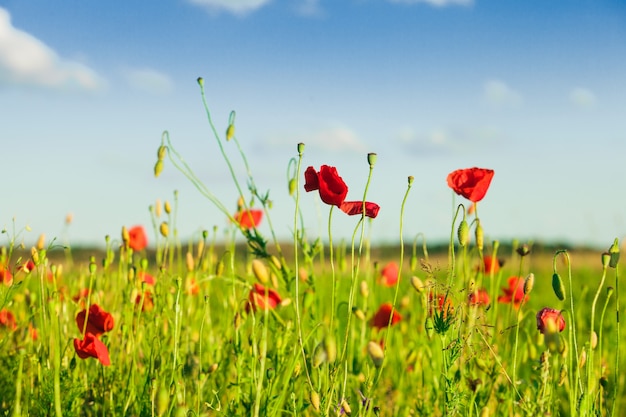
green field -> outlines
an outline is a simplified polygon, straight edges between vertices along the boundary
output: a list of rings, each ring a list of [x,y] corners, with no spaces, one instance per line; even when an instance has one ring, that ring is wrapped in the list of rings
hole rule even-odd
[[[450,242],[429,246],[422,236],[398,236],[398,247],[377,247],[369,238],[369,225],[378,209],[363,196],[362,201],[345,202],[347,188],[333,167],[302,169],[303,145],[299,143],[288,183],[294,200],[293,241],[278,241],[271,226],[271,201],[257,189],[251,174],[244,181],[232,176],[241,198],[235,215],[196,178],[165,134],[158,149],[155,176],[172,165],[231,220],[227,241],[218,240],[218,230],[205,231],[199,240],[181,241],[172,204],[156,202],[150,213],[156,241],[147,246],[144,227],[120,226],[119,235],[107,236],[105,250],[73,249],[42,238],[33,247],[22,247],[23,229],[3,230],[0,273],[0,414],[10,416],[214,416],[558,416],[620,416],[623,410],[625,356],[619,325],[619,241],[608,242],[603,250],[543,246],[529,242],[485,241],[480,219],[467,202],[459,205],[450,225]],[[309,239],[298,209],[300,193],[316,191],[329,207],[328,234],[324,239]],[[332,241],[332,216],[354,216],[355,227],[352,241]],[[232,115],[224,136],[216,132],[207,107],[208,119],[224,159],[231,164],[224,147],[238,147]],[[451,185],[454,191],[477,204],[490,184],[478,181]],[[489,171],[474,168],[450,173],[471,176]],[[256,228],[261,221],[270,224],[268,237]],[[376,155],[367,156],[372,169]]]

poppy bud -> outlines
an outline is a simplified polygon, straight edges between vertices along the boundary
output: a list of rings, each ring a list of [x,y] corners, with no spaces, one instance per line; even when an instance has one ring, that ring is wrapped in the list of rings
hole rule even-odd
[[[310,396],[310,400],[311,404],[316,411],[319,411],[320,409],[320,395],[316,391],[312,391]]]
[[[209,366],[208,371],[209,374],[215,372],[218,368],[218,364],[216,363],[214,363]]]
[[[590,345],[592,350],[596,348],[598,343],[598,336],[596,332],[594,330],[591,335],[591,345]]]
[[[202,77],[198,77],[197,80],[197,84],[198,82],[199,86],[204,87],[204,81]]]
[[[411,186],[414,181],[414,176],[408,176],[408,185]]]
[[[477,220],[476,228],[475,229],[475,233],[476,245],[479,250],[482,251],[484,246],[484,232],[479,220]]]
[[[37,249],[40,250],[44,249],[45,243],[45,234],[40,234],[36,244]]]
[[[528,244],[525,243],[517,247],[516,251],[519,255],[523,257],[529,254],[530,252],[530,248]]]
[[[382,348],[379,343],[373,341],[369,341],[367,347],[368,353],[374,364],[376,368],[380,368],[382,366],[384,359],[384,353]]]
[[[158,160],[155,165],[154,168],[154,174],[155,178],[159,177],[163,169],[163,160]]]
[[[562,279],[558,273],[554,273],[552,277],[552,286],[555,294],[559,300],[564,301],[565,299],[565,287]]]
[[[528,295],[531,292],[534,285],[534,275],[535,274],[531,273],[525,278],[523,289],[524,295]]]
[[[469,242],[469,227],[467,222],[464,218],[460,223],[457,234],[460,246],[465,247]]]
[[[187,271],[189,272],[193,272],[195,268],[195,264],[193,256],[191,252],[187,252],[186,257],[186,263]]]
[[[167,222],[163,221],[160,225],[160,229],[159,227],[160,232],[163,237],[167,237],[169,234],[169,227]]]
[[[368,285],[366,281],[361,281],[360,286],[360,294],[365,298],[367,298],[369,294],[369,290]]]
[[[370,167],[373,167],[375,164],[377,160],[377,154],[375,153],[368,153],[367,158],[368,163]]]
[[[363,311],[357,307],[353,307],[352,310],[353,314],[360,320],[363,321],[366,319],[365,315]]]
[[[235,132],[235,128],[234,124],[229,124],[229,125],[226,131],[226,140],[229,141],[234,137]]]
[[[258,259],[254,259],[251,264],[253,273],[256,278],[260,283],[265,284],[269,281],[269,272],[267,268],[263,262]]]
[[[300,157],[303,153],[305,146],[305,144],[301,142],[297,144],[297,150]]]
[[[164,204],[164,211],[168,214],[172,213],[171,212],[171,204],[166,200]]]
[[[619,242],[617,238],[615,238],[614,242],[610,248],[609,249],[610,259],[609,266],[612,268],[616,268],[617,265],[619,260],[620,255],[619,246]]]
[[[295,178],[291,178],[288,183],[288,191],[290,196],[293,196],[296,190],[297,186],[297,181]]]
[[[611,257],[610,253],[606,252],[603,252],[601,256],[602,265],[605,269],[609,266]]]
[[[160,146],[159,147],[157,153],[158,160],[161,161],[165,158],[167,150],[167,147],[163,145],[162,145]]]
[[[35,247],[31,247],[31,257],[33,261],[33,262],[37,267],[40,263],[40,260],[39,253]]]
[[[161,200],[159,199],[157,199],[155,203],[154,210],[155,215],[158,219],[160,217],[162,213],[162,209]]]
[[[413,287],[418,293],[422,293],[424,291],[425,287],[424,283],[423,282],[420,278],[416,276],[412,276],[410,280]]]
[[[434,333],[434,323],[433,319],[429,316],[428,318],[427,316],[425,323],[425,327],[426,333],[429,339],[432,338],[432,337]]]

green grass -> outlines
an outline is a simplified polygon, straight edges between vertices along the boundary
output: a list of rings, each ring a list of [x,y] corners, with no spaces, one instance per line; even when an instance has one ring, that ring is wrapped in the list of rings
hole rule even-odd
[[[329,217],[328,236],[313,240],[304,233],[305,220],[297,209],[302,186],[304,146],[298,145],[298,156],[288,163],[288,180],[294,196],[294,238],[290,243],[275,239],[268,194],[259,191],[249,170],[243,187],[233,172],[233,179],[242,196],[241,211],[260,206],[271,231],[268,239],[257,230],[230,223],[231,239],[217,243],[217,230],[205,232],[200,240],[182,241],[176,225],[176,198],[163,214],[160,203],[151,207],[151,221],[158,237],[152,250],[131,250],[128,236],[106,237],[106,251],[80,251],[41,242],[31,250],[19,249],[20,231],[3,231],[7,241],[0,254],[5,283],[0,285],[0,310],[14,315],[15,323],[0,324],[0,415],[170,416],[337,416],[455,416],[620,415],[624,390],[622,342],[617,321],[619,266],[616,262],[619,246],[612,246],[613,260],[600,252],[533,247],[523,257],[520,242],[483,242],[473,236],[462,246],[455,237],[461,220],[451,215],[450,243],[429,247],[420,237],[400,248],[375,248],[370,232],[370,219],[354,215],[355,231],[351,242],[332,242],[332,221]],[[77,327],[76,314],[94,303],[113,315],[114,327],[98,336],[108,350],[111,366],[104,366],[95,358],[79,358],[73,339],[83,339],[84,328]],[[233,221],[235,216],[194,176],[165,133],[158,154],[158,175],[167,159]],[[526,282],[526,300],[517,307],[497,300],[511,275],[524,279],[532,274],[535,283]],[[239,153],[243,166],[248,165],[234,134],[234,112],[229,121],[227,141],[216,131],[206,106],[209,123],[225,159],[231,164],[228,148]],[[544,306],[562,310],[567,327],[539,333],[535,316]],[[391,303],[402,320],[373,327],[371,319],[383,303]],[[381,284],[381,269],[391,260],[401,267],[396,284]],[[467,296],[476,288],[487,289],[489,305],[471,306]],[[483,272],[483,257],[491,255],[505,261],[497,272]],[[469,230],[475,232],[477,223],[458,205]],[[553,279],[560,280],[565,290],[560,300],[553,289]],[[37,266],[30,273],[19,268],[31,258]],[[154,277],[154,286],[141,281],[146,273]],[[87,288],[89,296],[74,297]],[[256,295],[251,293],[256,283],[261,284]],[[269,302],[273,290],[280,298]],[[370,176],[376,158],[370,158]]]

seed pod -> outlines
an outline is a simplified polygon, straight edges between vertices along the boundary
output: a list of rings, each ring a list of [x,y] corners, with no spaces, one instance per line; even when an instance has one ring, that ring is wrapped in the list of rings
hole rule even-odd
[[[384,353],[382,348],[379,343],[373,341],[369,341],[367,346],[367,350],[369,355],[373,362],[376,368],[380,368],[382,366],[384,359]]]
[[[564,301],[565,299],[565,287],[562,279],[558,273],[554,273],[552,277],[552,286],[555,294],[559,300]]]
[[[305,144],[301,142],[297,144],[297,150],[299,155],[302,155],[305,147]]]
[[[469,226],[466,220],[464,219],[463,219],[460,224],[458,228],[457,235],[460,246],[465,247],[469,242]]]
[[[606,252],[604,252],[603,254],[602,252],[601,259],[603,268],[607,268],[610,264],[611,257],[610,253]]]
[[[368,153],[367,158],[368,163],[370,167],[373,167],[375,164],[377,160],[377,154],[375,153]]]

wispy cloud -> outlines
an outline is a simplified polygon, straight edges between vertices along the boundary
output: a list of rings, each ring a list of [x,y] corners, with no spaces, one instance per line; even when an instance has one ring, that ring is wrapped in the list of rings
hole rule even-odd
[[[123,71],[123,76],[131,87],[138,90],[154,94],[165,94],[171,92],[173,89],[173,83],[170,77],[167,75],[152,69],[146,68],[140,69],[127,69]]]
[[[302,133],[274,134],[267,144],[272,147],[279,147],[284,148],[285,145],[293,145],[294,141],[305,143],[307,148],[314,148],[322,151],[331,152],[342,152],[347,151],[364,152],[368,149],[359,138],[355,131],[343,125],[334,125],[313,130],[308,133]]]
[[[425,132],[415,130],[413,127],[407,126],[395,132],[395,139],[409,152],[423,156],[436,155],[444,155],[464,152],[484,146],[491,146],[502,138],[502,134],[495,128],[489,126],[477,128],[463,128],[437,127]]]
[[[299,15],[309,17],[319,17],[324,15],[323,9],[321,8],[319,0],[299,0],[295,6],[296,7],[296,11]]]
[[[522,102],[522,96],[503,81],[494,79],[486,82],[483,87],[483,91],[484,97],[488,103],[496,107],[514,107],[519,106]]]
[[[569,98],[572,103],[578,107],[586,109],[592,108],[596,106],[597,100],[595,94],[591,91],[587,89],[578,87],[570,91]]]
[[[10,13],[5,9],[0,8],[0,84],[35,86],[56,89],[72,88],[83,90],[96,90],[102,86],[103,82],[94,71],[81,63],[60,58],[55,51],[40,40],[25,31],[16,28],[12,25]]]
[[[252,12],[270,3],[273,0],[187,0],[191,3],[204,7],[210,12],[215,13],[223,11],[239,15],[244,15]]]
[[[433,6],[439,7],[450,6],[455,5],[468,6],[473,4],[473,0],[387,0],[392,3],[409,4],[413,4],[424,3],[429,4]]]

